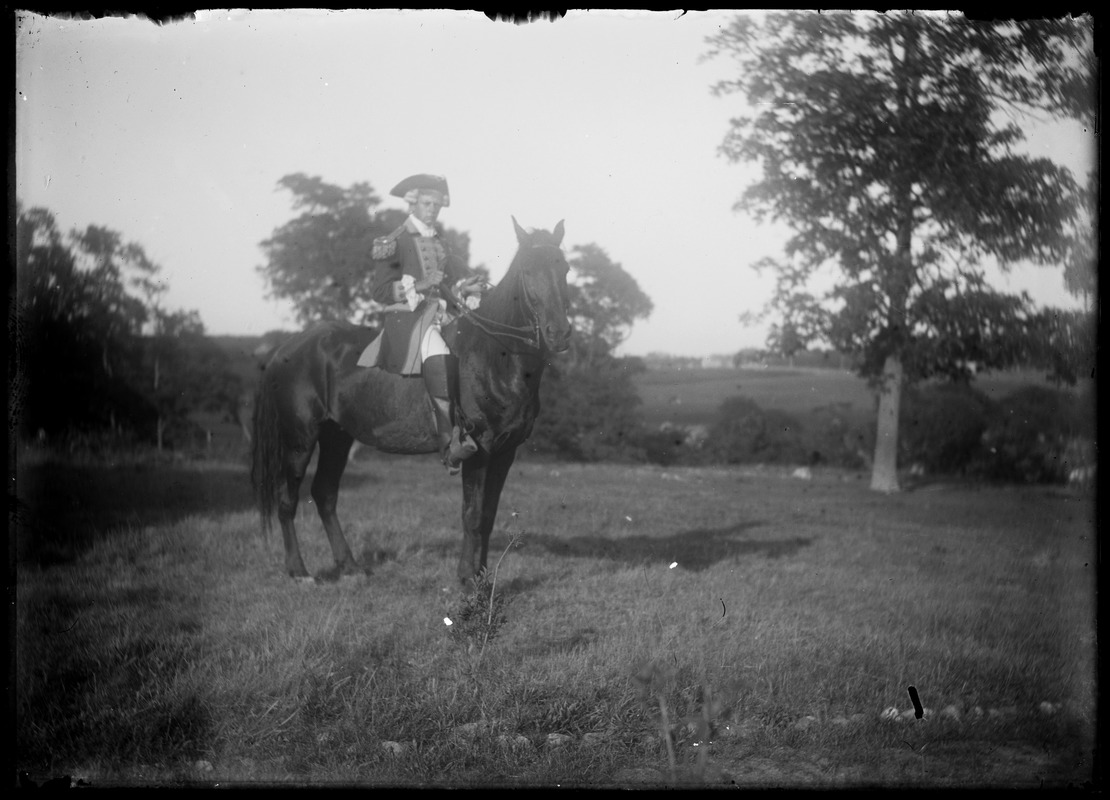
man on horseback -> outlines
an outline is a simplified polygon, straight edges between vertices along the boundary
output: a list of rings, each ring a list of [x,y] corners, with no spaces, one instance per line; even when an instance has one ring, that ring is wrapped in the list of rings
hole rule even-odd
[[[441,328],[452,319],[441,286],[462,297],[469,308],[476,308],[481,290],[480,277],[472,274],[448,248],[436,225],[441,208],[450,205],[446,180],[439,176],[419,174],[404,179],[389,193],[408,202],[410,215],[403,224],[387,236],[375,238],[372,248],[374,266],[372,297],[385,306],[383,331],[377,353],[359,361],[402,375],[422,374],[433,406],[441,457],[450,474],[457,474],[463,461],[477,451],[477,444],[454,420],[452,396],[457,388],[458,363],[445,342]]]

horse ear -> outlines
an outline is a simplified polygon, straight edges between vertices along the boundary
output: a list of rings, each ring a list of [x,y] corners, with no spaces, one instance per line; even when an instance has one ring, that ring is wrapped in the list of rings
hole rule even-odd
[[[564,236],[564,220],[560,220],[558,224],[554,227],[553,235],[555,239],[555,245],[557,246],[561,245],[562,240]]]
[[[518,242],[523,245],[528,236],[527,232],[521,227],[513,215],[512,218]]]

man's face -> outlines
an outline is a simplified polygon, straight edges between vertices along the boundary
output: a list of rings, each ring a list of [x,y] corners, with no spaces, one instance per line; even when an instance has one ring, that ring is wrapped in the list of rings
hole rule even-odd
[[[438,192],[430,191],[420,193],[417,198],[412,212],[414,216],[426,225],[432,225],[437,221],[440,210],[442,207],[442,197]]]

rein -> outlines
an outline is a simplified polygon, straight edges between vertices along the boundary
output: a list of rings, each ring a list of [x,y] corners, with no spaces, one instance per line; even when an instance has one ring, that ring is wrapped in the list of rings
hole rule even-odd
[[[460,317],[466,317],[478,328],[494,339],[508,338],[517,340],[537,351],[541,349],[541,344],[538,326],[534,319],[532,328],[516,326],[511,326],[491,320],[482,316],[473,310],[468,309]],[[491,330],[491,326],[503,329],[501,331]]]
[[[542,348],[542,344],[535,304],[521,274],[520,282],[527,315],[531,321],[531,326],[517,326],[505,324],[489,318],[468,307],[456,297],[451,289],[443,285],[438,286],[440,293],[462,318],[466,318],[476,327],[491,338],[499,341],[503,338],[514,339],[537,351]]]

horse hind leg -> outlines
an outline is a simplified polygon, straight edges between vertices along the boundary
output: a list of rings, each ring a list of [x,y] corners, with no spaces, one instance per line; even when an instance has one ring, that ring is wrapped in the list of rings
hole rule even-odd
[[[282,532],[285,555],[286,572],[292,577],[299,580],[311,580],[300,551],[295,525],[295,521],[299,498],[299,493],[314,446],[287,452],[282,463],[282,480],[279,493],[277,513]]]
[[[361,574],[365,571],[359,566],[351,551],[336,512],[340,480],[348,462],[348,456],[354,439],[333,422],[329,421],[322,426],[319,441],[320,450],[316,470],[311,489],[311,493],[331,546],[336,567],[320,576],[326,579],[334,579],[344,575]]]

